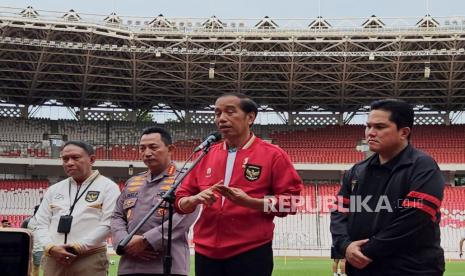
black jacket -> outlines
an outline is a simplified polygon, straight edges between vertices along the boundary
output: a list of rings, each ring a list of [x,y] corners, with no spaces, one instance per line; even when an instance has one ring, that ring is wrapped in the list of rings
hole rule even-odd
[[[373,260],[366,268],[359,270],[347,263],[347,274],[351,276],[356,275],[400,275],[442,275],[444,271],[444,253],[440,245],[440,206],[443,196],[445,182],[437,164],[431,157],[409,145],[396,157],[387,163],[389,169],[385,183],[367,183],[367,179],[371,169],[379,163],[377,154],[355,165],[344,175],[343,182],[338,198],[339,208],[331,213],[331,230],[334,246],[341,254],[345,255],[346,248],[353,241],[365,239],[370,239],[362,248],[362,253]],[[386,207],[371,212],[361,208],[359,203],[368,195],[366,191],[374,191],[369,185],[377,185],[378,194],[370,195],[381,204],[376,206]]]

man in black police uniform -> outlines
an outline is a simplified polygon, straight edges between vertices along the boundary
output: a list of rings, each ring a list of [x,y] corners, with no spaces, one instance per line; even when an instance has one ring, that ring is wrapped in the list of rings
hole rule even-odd
[[[346,269],[348,275],[426,275],[430,276],[443,275],[444,269],[444,253],[440,245],[440,205],[443,197],[444,179],[435,161],[429,156],[413,147],[409,142],[414,120],[414,113],[412,107],[403,101],[389,99],[372,102],[365,133],[370,150],[376,153],[373,156],[355,165],[345,174],[338,199],[338,207],[331,215],[331,231],[335,248],[347,258]]]

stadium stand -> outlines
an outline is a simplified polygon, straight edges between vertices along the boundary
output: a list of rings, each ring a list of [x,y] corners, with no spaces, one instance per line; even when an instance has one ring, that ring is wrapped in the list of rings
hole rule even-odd
[[[280,249],[325,248],[331,247],[331,237],[329,233],[329,227],[330,217],[328,209],[330,203],[327,199],[336,196],[339,189],[339,184],[335,181],[314,181],[305,183],[302,196],[312,201],[299,209],[297,215],[274,221],[276,225],[275,232],[274,247]],[[441,209],[441,243],[445,251],[455,251],[465,229],[465,187],[453,187],[449,185],[445,188],[445,193]],[[309,233],[317,233],[318,237],[307,234]],[[316,202],[317,197],[320,201]]]
[[[7,219],[10,221],[13,227],[19,227],[22,221],[33,213],[34,207],[39,203],[49,184],[47,180],[31,180],[24,179],[20,180],[0,180],[0,218]]]
[[[121,160],[139,160],[137,144],[141,130],[151,123],[111,122],[87,122],[32,120],[12,119],[0,119],[0,125],[8,130],[2,133],[0,144],[0,156],[7,157],[24,157],[47,158],[51,156],[50,141],[41,139],[53,128],[57,129],[56,133],[63,136],[68,140],[86,140],[95,146],[98,159]],[[330,126],[313,128],[292,127],[288,126],[258,125],[253,127],[257,135],[278,145],[288,152],[293,162],[298,163],[354,163],[364,159],[364,154],[356,150],[356,145],[363,139],[364,127],[359,125],[343,126]],[[465,129],[462,125],[440,126],[421,126],[417,125],[412,139],[412,144],[430,154],[440,163],[465,163]],[[171,129],[177,150],[174,154],[174,160],[185,160],[195,146],[199,143],[201,138],[205,137],[214,130],[214,126],[207,124],[191,124],[169,123],[162,126]]]
[[[465,228],[465,187],[455,187],[447,186],[445,190],[444,200],[442,204],[441,211],[442,215],[441,226],[448,226],[454,228]]]
[[[465,127],[458,125],[454,125],[450,126],[420,126],[416,128],[411,142],[417,147],[432,155],[438,163],[465,163]]]
[[[462,238],[465,231],[465,187],[458,187],[446,186],[444,197],[442,204],[441,211],[441,246],[447,251],[455,251],[460,240]]]
[[[32,119],[24,120],[13,118],[2,118],[1,121],[2,131],[0,134],[0,141],[30,142],[41,142],[43,139],[43,134],[51,132],[49,126],[50,125],[47,121],[43,120]]]
[[[276,225],[275,242],[276,248],[287,249],[327,248],[332,241],[328,231],[329,223],[329,214],[331,199],[335,197],[339,189],[339,184],[337,180],[315,181],[306,182],[302,194],[306,204],[300,207],[296,216],[291,216],[275,221]],[[13,227],[19,227],[22,221],[32,214],[33,208],[40,200],[49,185],[48,180],[0,180],[0,219],[4,218],[9,220]],[[465,231],[465,187],[453,187],[448,185],[445,190],[445,194],[441,209],[442,216],[441,225],[443,247],[447,250],[455,250],[462,231]],[[125,186],[124,180],[117,183],[121,189]],[[312,237],[308,233],[319,233],[319,237]]]
[[[137,145],[141,129],[153,124],[111,121],[88,122],[10,119],[0,119],[0,125],[6,129],[0,137],[0,157],[17,157],[50,158],[51,152],[49,140],[43,140],[44,136],[50,133],[63,135],[67,140],[84,140],[94,144],[98,159],[121,160],[126,161],[139,160]],[[350,164],[364,159],[364,154],[356,150],[356,146],[364,136],[364,126],[356,125],[315,127],[311,128],[299,126],[273,125],[255,125],[254,130],[257,135],[278,145],[288,152],[294,163],[343,163]],[[309,200],[298,211],[298,215],[276,221],[275,248],[301,250],[330,247],[331,239],[328,229],[329,221],[329,199],[336,194],[339,188],[338,181],[315,181],[307,182],[302,195]],[[444,126],[416,125],[411,144],[429,153],[440,163],[465,163],[465,127],[458,125]],[[48,181],[15,180],[0,182],[0,217],[9,219],[13,226],[18,226],[30,214],[48,185]],[[442,208],[442,219],[441,223],[443,248],[450,251],[454,250],[465,227],[465,188],[447,186]],[[169,123],[162,125],[172,131],[176,149],[173,155],[173,160],[185,160],[195,146],[199,144],[201,138],[216,130],[213,124],[192,124]],[[120,187],[124,187],[124,182],[119,182]],[[316,237],[307,233],[317,233]]]

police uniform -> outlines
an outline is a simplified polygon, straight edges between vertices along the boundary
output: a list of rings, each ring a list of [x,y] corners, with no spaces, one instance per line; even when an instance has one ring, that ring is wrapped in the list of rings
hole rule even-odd
[[[111,223],[112,240],[114,248],[128,235],[148,212],[155,205],[161,200],[161,195],[170,189],[175,180],[177,173],[176,169],[174,165],[170,165],[162,174],[155,176],[148,172],[137,175],[128,180],[117,202]],[[136,234],[143,235],[150,245],[146,250],[152,250],[158,253],[158,257],[154,260],[144,261],[136,257],[126,254],[121,257],[118,270],[118,275],[133,274],[163,274],[163,257],[164,249],[167,245],[168,221],[168,209],[161,208],[144,224]],[[190,255],[188,241],[188,234],[189,228],[194,222],[197,217],[198,211],[188,215],[174,214],[173,219],[172,246],[171,251],[173,259],[171,273],[174,274],[185,275],[189,275],[189,261]],[[162,221],[166,221],[163,225],[164,237],[162,240]]]
[[[444,179],[435,161],[429,156],[409,145],[394,158],[384,164],[380,164],[378,154],[353,166],[344,176],[338,199],[338,208],[331,215],[331,231],[334,245],[341,255],[345,255],[346,248],[352,241],[370,239],[361,249],[363,254],[373,260],[367,267],[361,270],[355,268],[347,262],[346,270],[348,275],[427,275],[431,276],[442,275],[444,271],[444,253],[440,245],[440,209],[445,183]]]
[[[44,275],[91,275],[95,276],[106,275],[108,270],[108,261],[106,255],[106,239],[110,232],[110,222],[115,203],[120,193],[116,183],[94,171],[91,176],[78,187],[76,181],[70,177],[49,187],[36,214],[37,224],[35,235],[45,247],[44,270]],[[71,265],[65,266],[58,263],[48,254],[52,246],[65,243],[65,234],[56,232],[61,215],[69,215],[70,208],[77,195],[82,195],[76,203],[72,214],[73,218],[70,231],[67,235],[67,244],[71,244],[77,253],[78,257]]]

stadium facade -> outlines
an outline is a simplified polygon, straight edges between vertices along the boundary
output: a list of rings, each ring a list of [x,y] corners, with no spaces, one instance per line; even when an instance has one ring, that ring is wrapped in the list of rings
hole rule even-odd
[[[306,184],[305,195],[316,200],[318,196],[335,194],[342,173],[357,161],[363,159],[363,127],[347,125],[359,114],[366,112],[369,102],[381,98],[397,98],[406,100],[416,106],[416,125],[422,125],[414,144],[431,153],[439,162],[449,184],[465,182],[465,133],[459,123],[465,109],[465,18],[443,18],[426,15],[422,18],[379,18],[373,15],[365,19],[336,19],[282,20],[265,17],[261,19],[221,19],[214,16],[205,19],[169,18],[159,15],[152,18],[125,17],[113,13],[106,16],[81,14],[72,10],[62,13],[39,11],[29,7],[25,9],[0,8],[0,118],[0,124],[4,130],[0,140],[0,171],[5,179],[21,179],[14,181],[3,179],[1,215],[23,216],[30,213],[43,192],[43,179],[51,183],[63,177],[58,152],[60,141],[74,139],[87,140],[95,145],[100,159],[96,167],[119,181],[142,169],[135,147],[140,129],[154,122],[147,122],[147,114],[155,112],[155,121],[162,112],[173,114],[176,122],[164,123],[174,133],[180,153],[176,158],[180,162],[199,140],[213,129],[212,105],[215,98],[226,92],[241,92],[255,98],[264,113],[273,113],[279,120],[273,124],[255,126],[256,133],[288,151]],[[276,221],[275,248],[300,254],[327,254],[330,244],[328,212],[312,211]],[[443,246],[450,253],[456,250],[460,233],[465,227],[465,193],[462,187],[448,187],[443,212]],[[41,106],[66,106],[75,120],[32,119],[34,114]]]

